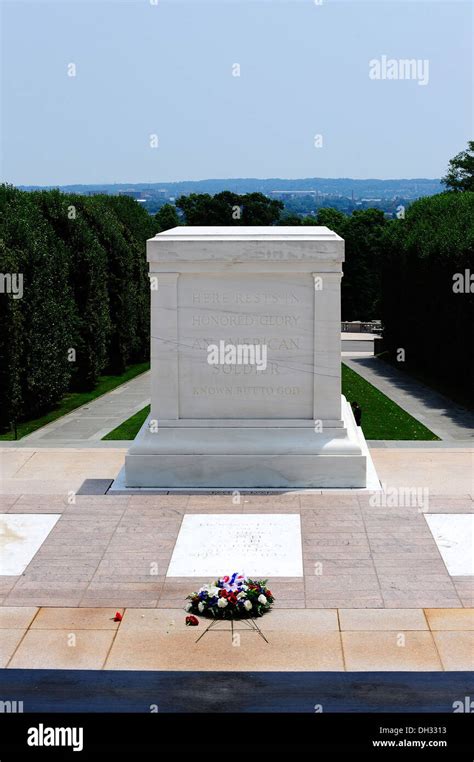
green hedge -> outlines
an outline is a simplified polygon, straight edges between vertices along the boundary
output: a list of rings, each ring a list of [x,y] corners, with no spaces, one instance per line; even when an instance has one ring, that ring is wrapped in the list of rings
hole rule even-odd
[[[448,192],[419,200],[409,207],[405,220],[395,220],[387,226],[382,261],[382,316],[384,327],[384,345],[393,361],[397,359],[397,350],[405,350],[405,361],[399,363],[401,369],[406,368],[420,373],[428,383],[432,381],[444,388],[469,395],[474,385],[472,342],[473,308],[473,293],[455,293],[453,275],[473,269],[474,239],[474,192]]]
[[[154,222],[135,200],[125,197],[94,196],[90,197],[62,193],[56,190],[27,193],[3,184],[0,188],[0,271],[3,275],[18,273],[23,276],[23,297],[15,299],[12,293],[0,293],[0,430],[6,430],[13,421],[20,421],[43,414],[58,402],[67,391],[91,391],[102,373],[121,374],[128,364],[146,361],[149,356],[149,292],[144,241],[154,234]]]
[[[156,223],[133,198],[103,195],[88,197],[52,191],[24,192],[3,184],[0,188],[0,274],[22,273],[24,297],[16,299],[9,293],[0,293],[0,431],[6,430],[12,422],[40,416],[56,405],[67,391],[91,391],[102,373],[121,374],[127,365],[149,359],[149,291],[144,241],[155,233]],[[405,368],[420,372],[425,378],[468,394],[474,384],[470,331],[472,327],[473,294],[453,292],[453,275],[471,269],[474,246],[474,192],[446,193],[419,200],[409,207],[405,220],[386,221],[378,210],[358,211],[348,218],[331,209],[319,211],[317,223],[329,225],[346,239],[347,260],[344,267],[343,292],[343,319],[366,319],[381,316],[385,327],[384,341],[392,360],[401,347],[405,352]]]

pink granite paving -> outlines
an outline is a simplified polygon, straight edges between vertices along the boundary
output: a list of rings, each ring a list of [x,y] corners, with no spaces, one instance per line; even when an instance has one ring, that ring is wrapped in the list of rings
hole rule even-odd
[[[367,494],[336,493],[332,494],[289,493],[277,495],[242,495],[240,505],[233,504],[231,495],[202,495],[76,496],[74,504],[62,495],[38,495],[3,496],[3,513],[61,513],[61,517],[22,575],[18,577],[0,576],[0,606],[27,606],[128,607],[182,609],[184,597],[205,579],[173,578],[166,575],[183,516],[187,513],[296,513],[301,517],[304,576],[300,578],[272,578],[271,584],[277,600],[276,607],[283,609],[363,609],[460,608],[473,606],[473,577],[450,577],[419,507],[373,507]],[[463,497],[462,512],[472,509],[471,497]],[[433,509],[442,508],[447,504],[440,500]]]

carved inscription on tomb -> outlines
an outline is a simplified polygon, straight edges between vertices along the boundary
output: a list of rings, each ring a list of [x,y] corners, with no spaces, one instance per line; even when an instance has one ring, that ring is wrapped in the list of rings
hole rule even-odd
[[[308,418],[312,417],[313,373],[313,283],[310,275],[276,275],[222,276],[181,274],[178,282],[179,408],[180,418]],[[264,371],[255,364],[222,363],[210,365],[207,360],[209,347],[220,342],[234,346],[265,346],[267,361]]]

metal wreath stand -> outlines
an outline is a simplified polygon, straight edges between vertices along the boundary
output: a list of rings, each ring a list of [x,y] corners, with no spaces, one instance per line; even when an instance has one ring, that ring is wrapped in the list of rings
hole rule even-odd
[[[238,628],[234,626],[234,621],[244,623],[252,631],[257,633],[268,644],[270,643],[258,626],[254,618],[249,617],[249,618],[236,619],[232,618],[228,619],[213,619],[208,626],[197,639],[194,643],[198,643],[204,635],[212,630],[216,632],[225,630],[229,628],[217,628],[216,625],[221,622],[227,625],[230,621],[231,629],[230,627],[232,641],[233,640],[234,632],[242,631],[247,628]]]

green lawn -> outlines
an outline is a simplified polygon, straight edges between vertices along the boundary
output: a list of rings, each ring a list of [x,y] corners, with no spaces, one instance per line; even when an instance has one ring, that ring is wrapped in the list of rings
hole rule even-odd
[[[428,429],[381,392],[350,368],[342,364],[342,392],[350,403],[357,400],[362,410],[362,428],[366,439],[373,440],[438,440],[439,438]]]
[[[133,440],[151,410],[149,405],[136,413],[106,435],[101,439],[106,440]]]
[[[366,438],[374,440],[380,439],[391,440],[438,440],[437,436],[402,409],[395,403],[343,363],[342,368],[342,392],[350,402],[357,401],[362,409],[362,427]],[[147,406],[102,438],[109,440],[121,440],[134,439],[150,410]]]
[[[58,406],[41,417],[24,422],[18,423],[17,430],[17,438],[19,439],[31,433],[77,408],[99,397],[141,374],[149,369],[149,362],[130,365],[122,375],[105,375],[100,377],[97,385],[92,391],[86,392],[78,392],[67,394]],[[14,440],[14,436],[13,432],[8,432],[0,435],[0,440]]]

